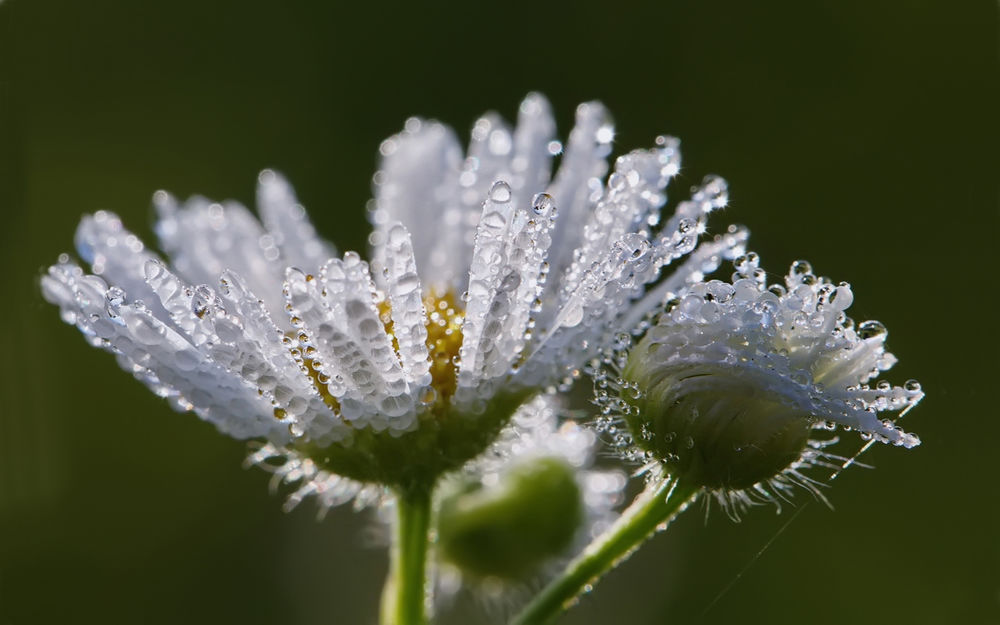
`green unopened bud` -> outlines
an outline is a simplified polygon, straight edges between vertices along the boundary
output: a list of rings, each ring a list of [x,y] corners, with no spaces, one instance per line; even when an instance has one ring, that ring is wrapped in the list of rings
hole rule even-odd
[[[664,463],[669,473],[687,483],[708,488],[729,490],[746,488],[774,477],[799,459],[807,445],[814,420],[811,416],[735,370],[701,365],[690,367],[648,367],[641,355],[646,351],[640,343],[629,362],[625,375],[642,390],[637,398],[629,399],[633,409],[626,412],[625,418],[637,445]]]
[[[504,473],[499,485],[487,487],[477,487],[447,495],[441,503],[438,522],[439,549],[442,558],[458,568],[465,574],[480,578],[521,579],[535,571],[548,560],[564,552],[570,545],[584,518],[580,488],[575,479],[573,467],[560,458],[543,457],[524,462]]]

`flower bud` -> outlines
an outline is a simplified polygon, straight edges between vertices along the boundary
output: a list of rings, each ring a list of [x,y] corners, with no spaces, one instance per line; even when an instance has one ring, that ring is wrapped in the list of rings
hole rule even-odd
[[[539,569],[547,560],[560,554],[570,545],[584,518],[581,491],[575,479],[573,467],[560,458],[544,457],[525,462],[507,472],[500,484],[485,488],[472,485],[470,489],[447,496],[441,503],[438,525],[440,556],[466,574],[480,578],[521,579]]]
[[[647,366],[640,355],[650,343],[640,343],[629,363],[626,374],[645,390],[634,402],[635,411],[629,411],[626,420],[637,446],[665,462],[669,473],[688,483],[712,489],[742,489],[770,479],[800,458],[809,439],[814,419],[800,408],[785,403],[735,372],[721,368],[701,367],[662,371]]]
[[[592,466],[598,443],[597,434],[571,420],[560,419],[560,402],[552,395],[541,395],[522,405],[488,451],[466,465],[460,475],[446,481],[439,490],[438,557],[442,565],[438,597],[450,597],[463,585],[472,588],[484,597],[495,599],[527,578],[535,578],[612,522],[628,477],[618,469],[599,469]]]
[[[718,492],[749,491],[773,499],[761,485],[780,489],[792,482],[808,485],[797,469],[810,465],[845,460],[821,451],[829,442],[812,437],[815,430],[843,428],[860,432],[863,438],[910,448],[919,444],[919,438],[900,429],[893,420],[878,417],[880,411],[898,411],[901,416],[923,397],[919,384],[912,380],[901,386],[871,381],[896,361],[885,349],[886,328],[874,320],[856,325],[843,311],[854,301],[849,285],[816,277],[806,261],[796,261],[782,284],[768,286],[755,253],[736,258],[732,284],[716,280],[693,284],[667,303],[657,322],[633,348],[624,345],[606,361],[611,371],[598,376],[598,400],[607,430],[618,416],[630,432],[631,454],[658,461],[668,473],[682,481]]]

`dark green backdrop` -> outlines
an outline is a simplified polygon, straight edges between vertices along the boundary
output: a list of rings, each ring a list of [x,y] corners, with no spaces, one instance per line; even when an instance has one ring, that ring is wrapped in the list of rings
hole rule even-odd
[[[240,469],[245,449],[189,415],[176,415],[80,338],[38,295],[37,276],[70,244],[79,214],[106,207],[151,241],[149,197],[156,188],[251,201],[257,170],[273,166],[288,174],[321,231],[343,249],[363,247],[367,228],[363,211],[378,144],[412,114],[438,117],[465,133],[478,114],[492,107],[511,118],[523,93],[539,89],[551,98],[564,134],[578,101],[602,99],[617,116],[619,150],[648,146],[658,132],[684,139],[684,187],[710,171],[730,180],[733,205],[711,225],[746,222],[769,270],[780,274],[794,258],[807,257],[821,273],[854,283],[854,316],[885,321],[900,362],[891,378],[920,378],[929,396],[905,421],[925,442],[912,452],[878,447],[864,459],[879,468],[847,471],[830,491],[836,512],[811,502],[741,577],[737,575],[790,518],[760,508],[739,524],[693,512],[609,577],[565,623],[679,623],[1000,623],[1000,540],[998,520],[997,313],[997,14],[993,2],[658,2],[483,4],[403,8],[382,3],[10,0],[0,3],[0,277],[3,293],[0,385],[0,624],[55,623],[372,624],[385,561],[362,517],[340,509],[318,524],[311,504],[284,515],[262,472]],[[465,603],[450,623],[481,622]]]

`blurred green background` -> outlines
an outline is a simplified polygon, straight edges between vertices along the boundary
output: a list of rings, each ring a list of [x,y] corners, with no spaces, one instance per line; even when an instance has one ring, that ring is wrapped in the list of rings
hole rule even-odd
[[[284,515],[262,472],[240,468],[245,448],[189,415],[178,415],[82,340],[38,294],[37,278],[71,243],[79,214],[103,208],[118,212],[128,226],[152,243],[150,197],[155,189],[251,202],[257,170],[273,166],[288,175],[321,232],[343,249],[363,248],[367,230],[364,213],[378,144],[412,114],[437,117],[466,134],[476,115],[492,107],[511,119],[529,89],[548,94],[565,137],[577,102],[599,98],[616,114],[618,151],[647,146],[663,131],[683,138],[685,166],[673,198],[708,172],[730,180],[732,206],[711,224],[747,223],[767,267],[780,275],[794,258],[808,257],[820,273],[852,282],[857,297],[852,316],[885,321],[899,362],[890,379],[920,378],[929,396],[904,422],[925,441],[914,451],[878,447],[864,458],[878,470],[848,470],[829,492],[835,512],[799,494],[801,513],[777,536],[791,514],[756,509],[739,524],[693,511],[616,571],[565,620],[568,625],[592,623],[1000,623],[1000,537],[997,404],[997,10],[994,2],[584,2],[551,7],[541,2],[418,7],[382,3],[8,0],[0,3],[0,277],[3,295],[0,421],[0,625],[36,623],[373,623],[385,560],[365,516],[338,509],[318,524],[312,503]],[[465,600],[442,623],[488,622],[475,603]]]

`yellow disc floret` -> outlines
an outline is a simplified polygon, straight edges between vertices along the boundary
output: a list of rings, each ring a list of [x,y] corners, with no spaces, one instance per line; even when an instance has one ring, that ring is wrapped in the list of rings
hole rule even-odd
[[[457,372],[459,353],[462,343],[462,325],[464,311],[456,304],[454,294],[450,291],[439,297],[433,294],[426,297],[424,301],[427,318],[427,343],[430,353],[432,386],[437,393],[438,400],[447,401],[455,392],[457,385]]]

